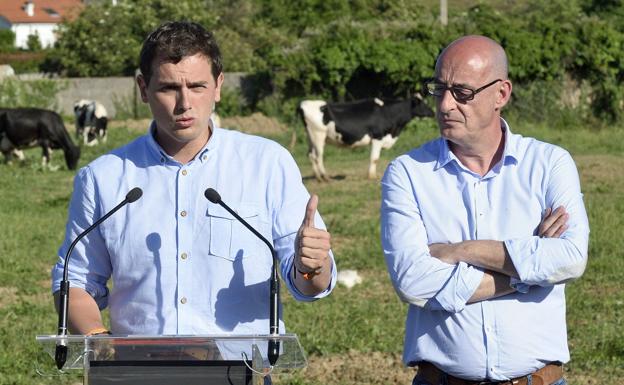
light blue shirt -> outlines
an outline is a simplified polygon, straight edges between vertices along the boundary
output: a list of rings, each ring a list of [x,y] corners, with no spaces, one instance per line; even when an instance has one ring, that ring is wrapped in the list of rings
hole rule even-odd
[[[305,296],[296,289],[289,274],[293,261],[295,236],[302,222],[309,197],[294,159],[285,149],[273,141],[233,131],[216,128],[203,150],[189,164],[181,164],[166,154],[150,134],[140,137],[127,145],[100,157],[79,171],[75,179],[64,243],[59,251],[59,259],[52,271],[52,290],[57,292],[61,280],[64,257],[71,242],[81,232],[124,199],[128,191],[137,186],[144,191],[139,201],[124,206],[76,245],[69,262],[69,277],[72,287],[83,288],[94,297],[100,308],[109,307],[112,332],[116,334],[152,335],[241,334],[267,334],[269,330],[269,281],[272,263],[271,253],[265,244],[220,206],[209,202],[203,193],[210,186],[220,193],[222,200],[273,243],[279,259],[281,274],[288,289],[297,300],[309,301],[329,295],[336,282],[336,269],[332,257],[332,282],[325,291],[314,297]],[[318,212],[314,224],[325,228]],[[106,286],[110,277],[113,284],[110,293]],[[280,333],[285,330],[280,319]]]
[[[448,373],[461,378],[503,380],[528,374],[550,362],[569,360],[566,331],[564,282],[579,277],[586,266],[589,228],[576,167],[569,153],[559,147],[511,133],[505,121],[500,121],[506,132],[503,158],[483,177],[467,169],[450,150],[445,139],[438,138],[395,159],[388,167],[382,180],[381,239],[390,277],[400,298],[409,304],[405,335],[404,362],[410,366],[419,361],[429,361]],[[467,240],[498,240],[504,242],[520,278],[514,282],[519,291],[499,298],[467,304],[482,279],[483,269],[463,263],[455,265],[447,264],[430,255],[428,245],[432,243],[454,243]],[[568,228],[560,238],[541,238],[536,235],[544,210],[564,206],[569,215]]]

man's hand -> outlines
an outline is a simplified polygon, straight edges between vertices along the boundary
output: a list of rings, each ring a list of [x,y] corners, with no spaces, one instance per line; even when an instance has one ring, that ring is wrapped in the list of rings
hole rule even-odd
[[[459,262],[457,258],[458,256],[455,250],[458,244],[433,243],[429,245],[429,251],[432,256],[437,258],[443,262],[450,264],[455,264]]]
[[[559,238],[568,228],[567,222],[569,218],[569,214],[565,210],[564,206],[560,206],[555,210],[553,212],[551,208],[547,208],[538,229],[538,236],[542,238]]]
[[[318,196],[312,195],[309,200],[306,207],[306,212],[295,242],[296,248],[294,263],[296,269],[301,273],[305,273],[320,274],[329,265],[330,235],[327,231],[320,229],[314,228],[314,218],[318,204]]]

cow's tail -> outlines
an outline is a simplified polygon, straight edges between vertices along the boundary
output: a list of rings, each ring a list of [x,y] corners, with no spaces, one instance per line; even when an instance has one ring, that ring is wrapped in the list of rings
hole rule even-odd
[[[64,153],[65,159],[67,166],[70,170],[76,170],[80,154],[80,148],[74,144],[66,128],[60,115],[53,113],[51,121],[51,127],[50,128],[52,136],[62,149]]]

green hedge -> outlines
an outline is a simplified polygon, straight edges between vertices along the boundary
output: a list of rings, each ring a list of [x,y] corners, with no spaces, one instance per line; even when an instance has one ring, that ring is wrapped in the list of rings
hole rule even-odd
[[[583,110],[589,117],[609,122],[622,119],[623,87],[624,3],[613,0],[528,0],[515,2],[512,6],[502,1],[493,1],[494,7],[482,4],[465,8],[450,7],[448,27],[442,27],[437,19],[437,10],[428,1],[367,0],[211,0],[208,8],[204,0],[177,0],[174,5],[164,0],[136,0],[131,4],[124,2],[113,8],[108,2],[89,4],[78,19],[63,25],[57,46],[48,57],[47,68],[72,76],[99,76],[132,75],[137,65],[137,56],[142,40],[149,31],[164,20],[190,18],[214,30],[222,48],[226,70],[254,73],[269,89],[259,86],[250,108],[278,104],[289,107],[301,99],[315,96],[336,100],[346,100],[372,96],[404,96],[419,90],[421,81],[432,74],[435,60],[441,48],[457,37],[467,34],[484,34],[501,42],[510,57],[510,75],[516,86],[534,88],[536,84],[550,85],[568,79],[589,85],[588,99],[592,108]],[[272,101],[262,101],[270,95]]]

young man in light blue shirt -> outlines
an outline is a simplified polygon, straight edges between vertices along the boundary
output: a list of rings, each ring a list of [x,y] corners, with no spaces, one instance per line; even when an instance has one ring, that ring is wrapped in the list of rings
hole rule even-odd
[[[451,43],[441,54],[436,63],[435,77],[426,83],[426,90],[435,98],[440,137],[417,148],[391,162],[382,180],[381,237],[389,273],[398,295],[410,305],[406,325],[404,362],[419,369],[413,384],[470,384],[483,382],[562,384],[562,364],[569,360],[565,314],[565,282],[580,277],[586,265],[589,229],[576,167],[569,153],[559,147],[512,133],[509,124],[501,118],[501,110],[511,98],[512,85],[507,75],[508,67],[506,54],[499,44],[484,36],[466,36]]]
[[[53,290],[57,297],[67,249],[76,236],[124,199],[127,192],[137,186],[144,190],[141,199],[122,208],[76,245],[69,263],[69,279],[71,283],[69,326],[73,333],[90,335],[105,331],[99,310],[109,307],[112,333],[141,335],[246,334],[266,334],[269,329],[269,280],[272,269],[272,254],[265,245],[221,206],[209,202],[203,194],[208,187],[219,192],[223,200],[273,244],[277,254],[281,274],[290,292],[297,300],[310,301],[329,295],[335,284],[336,269],[330,249],[330,237],[317,211],[318,198],[308,194],[296,164],[288,151],[273,141],[216,127],[209,117],[219,99],[223,78],[219,49],[212,35],[198,24],[187,22],[169,22],[159,27],[144,42],[140,60],[141,74],[137,79],[143,101],[149,104],[154,119],[147,134],[126,145],[96,159],[78,172],[70,205],[65,241],[59,251],[59,259],[52,272]],[[110,293],[106,285],[110,278],[113,283]],[[280,319],[280,332],[285,330]]]

